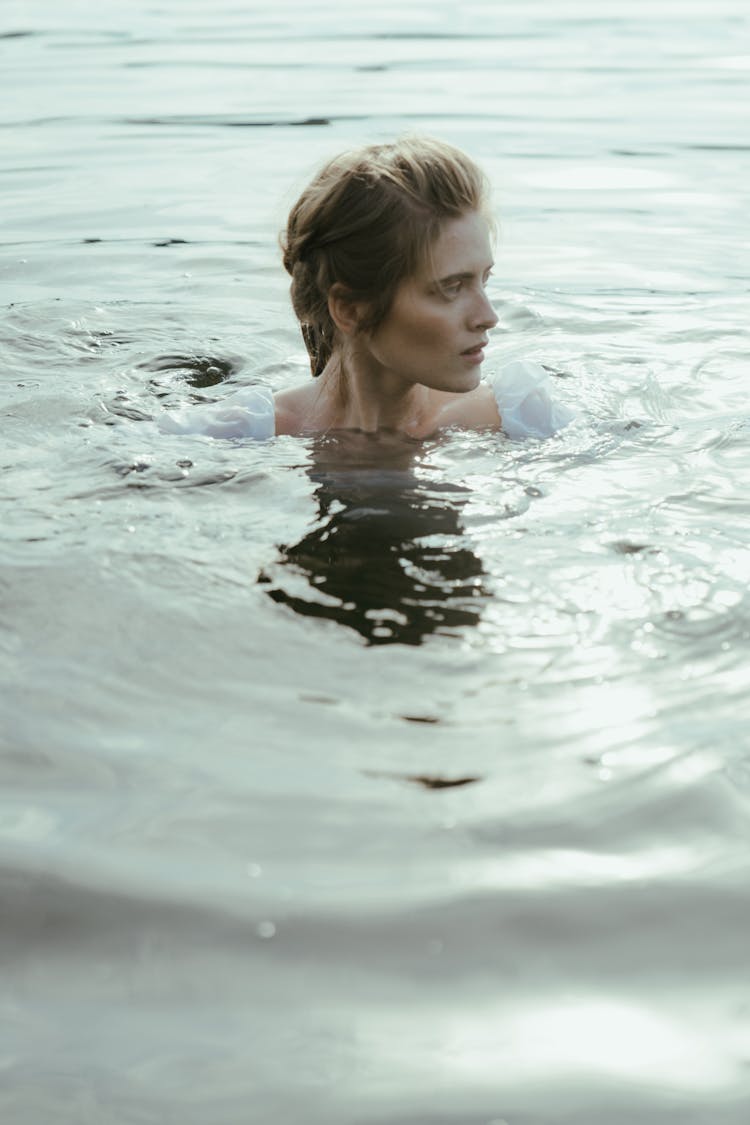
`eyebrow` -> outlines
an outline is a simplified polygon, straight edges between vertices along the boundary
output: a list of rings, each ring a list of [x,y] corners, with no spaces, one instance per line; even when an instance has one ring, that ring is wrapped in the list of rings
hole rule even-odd
[[[471,280],[476,274],[472,271],[466,271],[453,274],[437,279],[438,284],[442,285],[457,281]],[[492,262],[481,271],[482,274],[491,271],[494,265],[494,262]]]

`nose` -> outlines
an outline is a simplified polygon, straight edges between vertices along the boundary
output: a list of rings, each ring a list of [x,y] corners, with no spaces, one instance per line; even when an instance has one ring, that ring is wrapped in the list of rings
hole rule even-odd
[[[472,328],[490,331],[498,322],[499,318],[484,289],[482,288],[478,291],[476,304],[472,307]]]

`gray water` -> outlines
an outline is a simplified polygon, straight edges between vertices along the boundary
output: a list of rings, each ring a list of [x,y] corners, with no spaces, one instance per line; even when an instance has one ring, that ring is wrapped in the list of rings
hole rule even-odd
[[[2,521],[2,917],[0,921],[0,1121],[9,1125],[237,1125],[248,1122],[384,1125],[739,1125],[750,1118],[749,821],[750,508],[748,504],[749,21],[745,0],[480,3],[314,4],[6,1],[0,9]],[[309,376],[275,240],[294,195],[325,156],[413,129],[465,146],[491,173],[501,231],[491,295],[501,317],[487,366],[519,354],[554,367],[555,393],[576,410],[577,422],[546,443],[462,433],[419,446],[346,437],[247,444],[159,434],[157,413],[258,382],[278,388]]]

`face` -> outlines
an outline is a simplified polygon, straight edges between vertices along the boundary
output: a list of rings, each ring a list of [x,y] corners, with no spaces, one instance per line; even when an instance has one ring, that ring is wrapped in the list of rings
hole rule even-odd
[[[387,317],[365,341],[370,358],[392,377],[441,391],[465,392],[477,387],[489,331],[496,325],[498,318],[487,297],[485,288],[493,263],[488,224],[479,213],[471,212],[461,217],[447,221],[432,248],[431,262],[421,273],[400,283]]]

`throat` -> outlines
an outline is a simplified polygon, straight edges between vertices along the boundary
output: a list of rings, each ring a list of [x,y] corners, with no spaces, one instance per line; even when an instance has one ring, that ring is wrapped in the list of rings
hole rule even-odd
[[[431,409],[429,389],[419,384],[410,383],[392,373],[383,371],[371,372],[363,371],[357,364],[339,363],[337,369],[324,373],[326,396],[332,408],[332,428],[348,429],[373,434],[383,431],[402,434],[414,438],[424,438],[430,431],[430,417],[435,412]]]

